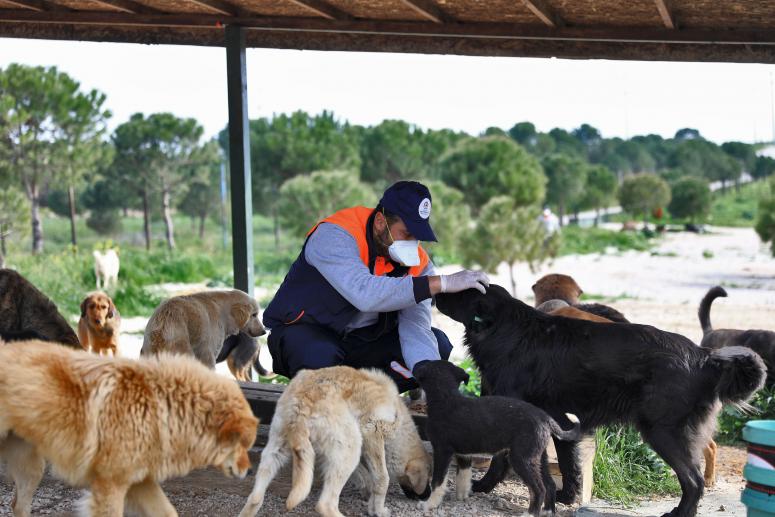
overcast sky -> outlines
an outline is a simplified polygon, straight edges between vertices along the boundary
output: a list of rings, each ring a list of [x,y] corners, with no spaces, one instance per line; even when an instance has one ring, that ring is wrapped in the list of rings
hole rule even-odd
[[[531,120],[541,132],[559,126],[569,130],[586,122],[598,128],[607,137],[654,133],[670,138],[681,127],[698,128],[703,136],[719,143],[732,140],[751,142],[773,139],[772,77],[775,73],[774,65],[593,61],[388,54],[266,50],[250,49],[248,53],[248,97],[250,118],[303,109],[314,114],[326,109],[351,122],[370,126],[388,118],[401,118],[425,128],[449,128],[477,134],[492,125],[507,129],[518,121]],[[80,81],[84,88],[96,88],[107,94],[107,106],[113,113],[111,129],[135,112],[169,111],[179,116],[194,117],[202,123],[208,136],[216,134],[227,122],[224,48],[68,42],[0,38],[0,68],[12,62],[58,67]]]

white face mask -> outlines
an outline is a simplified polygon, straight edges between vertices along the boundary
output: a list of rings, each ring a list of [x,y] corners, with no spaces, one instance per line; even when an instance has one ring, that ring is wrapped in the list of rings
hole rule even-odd
[[[397,240],[390,245],[388,249],[389,254],[392,259],[401,264],[410,267],[420,265],[419,246],[419,240]]]

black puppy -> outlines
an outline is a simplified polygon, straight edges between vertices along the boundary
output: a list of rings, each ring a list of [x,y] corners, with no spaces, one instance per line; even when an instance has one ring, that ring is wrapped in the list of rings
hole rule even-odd
[[[705,485],[700,466],[701,452],[710,439],[721,402],[742,403],[763,385],[766,369],[760,357],[746,348],[732,347],[712,351],[697,346],[685,337],[644,325],[630,324],[606,324],[546,315],[515,299],[502,286],[490,285],[485,295],[473,290],[436,296],[438,310],[465,325],[465,343],[493,394],[520,398],[541,408],[564,426],[566,412],[578,415],[584,433],[604,424],[633,423],[644,439],[675,471],[682,489],[680,504],[667,516],[674,517],[693,517]],[[580,474],[575,458],[576,444],[554,440],[564,484],[558,495],[559,502],[572,502],[578,494]],[[475,491],[490,491],[505,475],[508,460],[503,453],[493,458],[489,472],[473,487]]]
[[[700,322],[703,332],[703,338],[700,346],[711,349],[717,349],[728,346],[742,346],[752,350],[761,356],[767,367],[768,372],[766,382],[767,387],[775,386],[775,332],[766,330],[713,329],[710,320],[710,309],[713,301],[718,297],[726,297],[727,293],[722,287],[717,286],[710,289],[701,302],[698,312]]]
[[[428,406],[427,435],[433,447],[434,463],[431,495],[421,506],[426,512],[435,508],[441,503],[444,496],[447,471],[453,454],[457,454],[457,500],[468,498],[471,484],[471,459],[462,455],[508,451],[512,467],[528,487],[530,494],[529,513],[536,517],[540,514],[542,506],[553,514],[555,510],[555,485],[549,472],[546,448],[551,436],[564,440],[579,440],[580,426],[577,421],[573,430],[565,431],[544,411],[531,404],[512,398],[493,396],[478,398],[464,396],[458,389],[461,382],[467,383],[470,377],[464,370],[444,360],[422,362],[414,367],[415,376],[426,394]]]

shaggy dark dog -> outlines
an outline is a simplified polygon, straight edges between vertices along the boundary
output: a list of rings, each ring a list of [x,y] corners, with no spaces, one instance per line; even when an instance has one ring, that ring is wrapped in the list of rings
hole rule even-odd
[[[711,437],[720,402],[739,403],[747,399],[762,386],[766,369],[760,357],[746,348],[732,347],[711,351],[697,346],[685,337],[648,326],[632,324],[606,324],[546,315],[513,298],[500,286],[490,285],[485,295],[473,290],[436,296],[438,310],[465,325],[465,344],[494,394],[520,398],[543,409],[564,427],[568,425],[565,413],[577,414],[584,433],[604,424],[623,423],[635,425],[644,439],[675,471],[682,489],[680,504],[667,517],[693,517],[703,490],[703,478],[700,466],[701,451]],[[560,502],[573,503],[578,493],[580,476],[575,444],[554,440],[563,477],[563,489],[557,494]],[[473,486],[475,491],[490,491],[506,474],[507,458],[501,454],[495,457],[487,474]]]
[[[464,370],[444,360],[420,362],[414,369],[415,376],[426,394],[428,406],[427,434],[434,450],[434,461],[431,496],[422,506],[426,512],[435,508],[441,503],[445,492],[446,476],[452,456],[457,454],[457,500],[468,499],[471,483],[471,459],[462,455],[508,451],[512,467],[528,487],[530,493],[529,514],[538,517],[542,507],[555,514],[555,485],[549,471],[546,449],[551,436],[564,440],[579,440],[580,434],[578,422],[573,430],[565,431],[544,411],[531,404],[513,398],[494,396],[479,398],[465,397],[458,390],[460,383],[467,383],[470,377]]]
[[[700,346],[711,349],[717,349],[728,346],[740,346],[748,348],[760,355],[767,367],[767,374],[766,385],[770,387],[775,386],[775,332],[766,330],[713,329],[710,320],[710,309],[714,300],[719,297],[726,297],[727,293],[721,286],[711,288],[700,303],[698,314],[703,333],[703,338]]]
[[[61,343],[71,347],[81,349],[81,343],[72,328],[58,311],[56,305],[33,285],[18,273],[8,269],[0,269],[0,334],[7,337],[11,340],[19,340],[25,336]]]

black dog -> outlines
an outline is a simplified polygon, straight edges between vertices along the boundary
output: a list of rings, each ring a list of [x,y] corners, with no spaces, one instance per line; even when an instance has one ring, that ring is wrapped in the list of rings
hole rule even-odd
[[[546,315],[513,298],[500,286],[491,285],[485,295],[473,290],[436,296],[438,310],[465,325],[465,344],[494,394],[520,398],[543,409],[565,427],[565,412],[577,415],[585,433],[603,424],[632,423],[644,439],[675,471],[682,489],[680,504],[667,516],[674,517],[693,517],[705,484],[700,468],[701,451],[710,439],[721,402],[739,403],[747,399],[762,386],[766,370],[760,356],[743,347],[729,347],[716,351],[700,348],[683,336],[636,324],[606,324]],[[563,490],[557,494],[560,502],[573,502],[578,494],[580,473],[575,458],[576,444],[554,440],[563,477]],[[486,475],[474,485],[474,491],[490,491],[504,476],[507,464],[505,454],[495,456]]]
[[[460,382],[467,383],[470,377],[464,370],[444,360],[422,362],[414,368],[415,376],[426,394],[428,406],[427,435],[433,447],[434,463],[431,496],[423,505],[423,511],[432,510],[440,504],[444,496],[446,474],[453,454],[457,454],[457,500],[468,498],[471,484],[471,459],[463,456],[478,453],[496,453],[507,449],[512,467],[528,487],[530,493],[529,514],[538,517],[543,507],[555,514],[555,485],[549,472],[546,448],[552,436],[564,440],[578,440],[581,434],[579,423],[570,431],[565,431],[544,411],[531,404],[513,398],[494,396],[475,398],[463,396],[458,389]]]
[[[764,330],[713,329],[710,320],[710,309],[713,301],[719,297],[726,297],[727,293],[722,287],[717,286],[710,289],[701,302],[698,311],[699,318],[703,333],[703,338],[700,346],[711,349],[717,349],[727,346],[740,346],[748,348],[760,355],[767,368],[766,386],[770,387],[775,386],[775,332]]]

